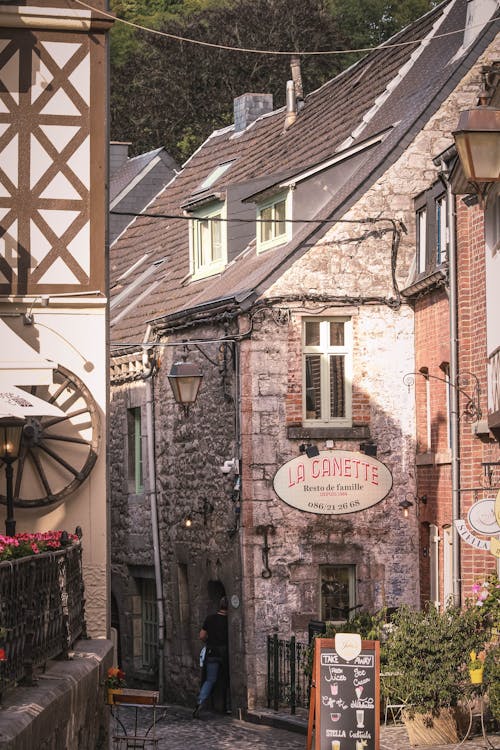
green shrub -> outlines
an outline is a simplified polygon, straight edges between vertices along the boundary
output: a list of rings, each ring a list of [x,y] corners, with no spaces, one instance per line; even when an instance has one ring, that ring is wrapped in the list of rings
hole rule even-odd
[[[484,680],[486,684],[490,707],[491,712],[494,718],[498,721],[500,720],[500,645],[497,645],[487,651],[484,669]]]
[[[393,617],[393,626],[385,647],[386,671],[397,674],[392,679],[393,690],[408,701],[410,713],[437,713],[440,708],[457,706],[458,702],[469,690],[467,665],[470,659],[470,652],[484,647],[484,635],[477,609],[461,610],[457,608],[450,608],[442,612],[429,605],[424,611],[416,611],[403,606]]]

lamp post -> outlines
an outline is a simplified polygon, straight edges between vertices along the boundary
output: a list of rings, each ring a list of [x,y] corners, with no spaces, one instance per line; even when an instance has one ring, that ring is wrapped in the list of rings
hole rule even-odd
[[[7,512],[5,523],[6,536],[15,536],[16,523],[14,517],[13,474],[13,469],[12,464],[18,459],[25,419],[14,417],[4,417],[0,419],[0,459],[5,463],[6,477],[6,490]]]

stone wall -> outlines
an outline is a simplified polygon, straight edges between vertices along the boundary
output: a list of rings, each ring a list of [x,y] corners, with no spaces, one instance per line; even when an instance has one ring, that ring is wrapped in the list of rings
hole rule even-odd
[[[0,715],[0,750],[107,750],[109,746],[109,708],[106,704],[105,681],[107,670],[112,664],[112,646],[110,641],[104,640],[78,641],[69,661],[51,662],[44,673],[39,675],[36,686],[19,686],[4,693]]]

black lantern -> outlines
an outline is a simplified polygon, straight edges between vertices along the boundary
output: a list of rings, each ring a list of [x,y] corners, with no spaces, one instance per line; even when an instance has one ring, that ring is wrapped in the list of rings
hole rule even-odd
[[[175,362],[172,367],[168,377],[175,401],[181,405],[187,414],[189,406],[195,402],[198,394],[203,374],[197,365],[191,362],[187,362],[185,356],[182,361]]]
[[[16,523],[14,517],[13,478],[13,469],[12,465],[19,456],[20,447],[25,419],[14,417],[2,417],[0,420],[0,459],[5,463],[6,475],[6,490],[7,512],[5,523],[6,536],[15,536]]]

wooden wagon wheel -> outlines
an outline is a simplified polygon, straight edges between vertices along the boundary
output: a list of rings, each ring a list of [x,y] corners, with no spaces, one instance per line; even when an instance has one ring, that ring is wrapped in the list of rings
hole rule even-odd
[[[29,417],[24,428],[19,459],[14,463],[14,504],[19,507],[35,507],[46,506],[61,502],[73,493],[89,475],[97,459],[100,441],[100,422],[98,408],[88,388],[75,374],[60,366],[54,372],[53,383],[49,386],[32,386],[30,393],[58,406],[66,415],[55,417]],[[6,503],[5,494],[0,494],[0,502]]]

